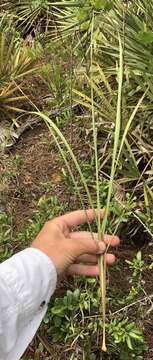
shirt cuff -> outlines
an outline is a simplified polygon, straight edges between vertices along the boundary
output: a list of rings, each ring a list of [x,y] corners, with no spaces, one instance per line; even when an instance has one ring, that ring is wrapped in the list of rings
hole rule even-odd
[[[39,250],[34,248],[28,248],[18,253],[0,265],[0,290],[1,294],[0,303],[1,316],[0,327],[0,359],[5,360],[19,360],[28,345],[31,341],[35,334],[47,310],[47,305],[55,289],[57,281],[57,273],[54,264],[49,257]]]
[[[39,311],[41,311],[43,306],[47,305],[52,295],[55,290],[57,281],[57,273],[54,264],[47,255],[46,255],[41,251],[35,248],[28,248],[18,253],[0,265],[1,267],[1,277],[7,286],[8,292],[10,295],[11,302],[7,316],[11,316],[11,313],[16,309],[17,313],[20,318],[20,323],[22,323],[22,326],[26,325],[33,317]]]

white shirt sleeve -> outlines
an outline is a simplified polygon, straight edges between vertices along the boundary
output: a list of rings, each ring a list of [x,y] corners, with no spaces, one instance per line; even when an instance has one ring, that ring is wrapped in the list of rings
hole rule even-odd
[[[57,281],[57,275],[55,267],[52,261],[44,253],[37,249],[33,248],[28,248],[21,252],[20,252],[1,264],[0,265],[0,360],[16,360],[20,359],[29,344],[33,338],[47,310],[47,306],[51,296],[55,289]]]

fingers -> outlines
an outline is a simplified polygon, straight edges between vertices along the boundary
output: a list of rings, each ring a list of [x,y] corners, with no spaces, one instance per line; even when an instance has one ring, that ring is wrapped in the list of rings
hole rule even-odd
[[[73,264],[75,265],[72,265],[68,268],[67,273],[69,275],[77,275],[94,276],[98,276],[99,272],[98,265],[97,266],[93,266],[81,265]]]
[[[82,255],[77,258],[75,262],[75,263],[80,264],[80,263],[89,264],[97,264],[98,262],[98,255],[92,255],[84,254],[86,255]]]
[[[72,265],[68,268],[67,273],[71,275],[77,275],[94,276],[98,276],[99,274],[99,268],[98,264],[94,266],[92,265],[85,265],[76,264]],[[115,256],[112,254],[107,254],[106,257],[106,261],[107,265],[113,265],[115,261]]]
[[[78,264],[92,264],[97,265],[98,263],[98,255],[90,255],[87,254],[80,256],[76,259],[75,263]],[[115,261],[115,259],[114,255],[108,253],[106,256],[106,260],[109,266],[110,265]],[[113,255],[113,259],[112,257]]]
[[[68,228],[71,228],[82,224],[88,221],[90,221],[90,222],[96,219],[97,215],[97,214],[96,210],[89,209],[87,210],[79,210],[72,212],[66,214],[57,218],[56,221],[58,221],[59,225],[63,223],[64,225],[66,224]],[[104,214],[104,209],[102,209],[101,212],[101,218],[103,218]]]
[[[116,258],[115,257],[113,254],[107,254],[105,255],[106,257],[106,264],[109,265],[109,266],[114,264]]]
[[[106,250],[106,244],[116,246],[118,245],[120,241],[118,237],[117,236],[113,236],[105,235],[104,237],[104,241],[98,241],[98,237],[96,233],[92,234],[89,232],[80,231],[82,232],[74,232],[70,233],[69,238],[72,242],[71,243],[73,250],[74,257],[76,258],[81,255],[88,254],[96,255],[97,254],[101,254],[105,252]]]
[[[105,234],[104,236],[104,240],[105,244],[109,245],[113,247],[115,247],[119,245],[120,244],[120,240],[118,236],[114,235],[109,235]]]
[[[87,254],[96,255],[105,253],[106,249],[106,246],[104,242],[103,241],[99,241],[91,236],[77,237],[77,235],[75,239],[71,237],[72,238],[69,238],[71,249],[73,255],[75,259],[82,255]]]
[[[78,239],[87,240],[85,241],[90,241],[94,238],[97,242],[98,238],[98,234],[96,233],[92,233],[92,234],[89,232],[81,231],[79,232],[74,232],[70,233],[71,240],[72,239],[73,239],[77,241]],[[118,246],[120,242],[120,240],[118,236],[110,235],[106,235],[105,234],[104,239],[105,244],[110,245],[114,247]]]

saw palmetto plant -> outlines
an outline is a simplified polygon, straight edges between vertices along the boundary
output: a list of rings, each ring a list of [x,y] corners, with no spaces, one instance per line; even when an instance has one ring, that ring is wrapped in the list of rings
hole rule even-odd
[[[152,194],[151,175],[152,157],[152,132],[153,122],[152,118],[153,102],[152,69],[152,45],[153,41],[152,30],[152,18],[153,0],[149,2],[145,1],[125,2],[121,0],[115,0],[114,3],[105,1],[97,2],[88,1],[83,9],[76,5],[76,8],[68,7],[59,11],[55,10],[59,19],[57,25],[59,31],[57,37],[72,33],[82,28],[81,33],[81,40],[84,36],[88,43],[87,50],[90,51],[90,39],[92,27],[91,15],[94,7],[95,15],[95,23],[93,35],[94,57],[94,66],[92,80],[92,84],[95,93],[94,102],[95,110],[106,133],[110,134],[110,128],[108,124],[112,121],[115,115],[114,101],[116,101],[117,92],[116,71],[116,66],[119,57],[118,34],[119,34],[123,45],[124,55],[124,94],[126,95],[123,99],[122,130],[127,126],[129,130],[126,142],[126,157],[128,161],[122,163],[122,182],[128,184],[128,181],[136,182],[140,183],[137,187],[139,192],[141,186],[142,199],[145,200],[145,190],[144,184],[149,186],[149,192],[148,199],[151,206],[152,200]],[[91,98],[88,94],[88,90],[83,92],[78,89],[73,90],[74,100],[91,110]],[[84,71],[84,81],[87,85],[87,88],[91,86],[91,78]],[[132,109],[136,111],[133,122],[131,115]],[[88,22],[82,14],[88,14]],[[131,118],[129,126],[127,124],[127,118]],[[74,23],[70,25],[71,18],[75,19]],[[79,23],[79,15],[82,20],[82,24]],[[140,174],[143,166],[143,176]],[[109,158],[112,151],[108,151]],[[88,12],[84,11],[88,6]],[[81,42],[77,42],[78,47]],[[145,208],[147,202],[145,201]]]
[[[1,120],[4,115],[5,120],[10,119],[13,115],[13,113],[17,113],[22,112],[21,105],[24,99],[24,97],[20,91],[19,92],[19,87],[22,88],[23,77],[24,78],[36,70],[36,63],[28,55],[26,49],[20,48],[22,49],[16,49],[14,42],[14,37],[0,33],[0,104]]]
[[[63,8],[68,5],[73,7],[75,3],[74,1],[52,1],[46,0],[44,1],[40,0],[36,1],[34,0],[30,1],[10,0],[8,1],[4,1],[2,7],[3,8],[5,7],[8,11],[8,15],[12,14],[15,24],[16,29],[20,30],[24,34],[35,32],[33,33],[47,32],[52,24],[53,27],[55,21],[53,11],[54,8]]]
[[[39,25],[39,21],[41,21],[44,16],[45,12],[47,13],[48,6],[48,2],[46,1],[18,1],[20,0],[13,1],[9,0],[11,1],[6,1],[6,5],[4,0],[3,6],[7,6],[8,14],[12,14],[12,15],[14,19],[15,25],[18,30],[19,28],[21,32],[25,33],[34,30],[32,29],[37,30],[37,26]]]
[[[117,56],[118,59],[118,48],[117,43],[118,33],[119,31],[122,38],[124,35],[124,57],[126,65],[127,74],[128,76],[128,72],[132,77],[132,72],[136,75],[146,74],[151,76],[153,71],[152,64],[152,46],[153,38],[151,30],[151,23],[149,20],[149,13],[153,4],[151,5],[152,2],[149,2],[149,7],[146,3],[146,8],[145,13],[146,19],[143,15],[138,4],[138,2],[130,3],[127,8],[121,1],[116,1],[114,7],[104,19],[103,14],[101,24],[99,24],[99,28],[101,35],[101,37],[98,43],[99,47],[99,58],[103,61],[108,61],[108,65],[110,65],[110,71],[113,70],[114,58]],[[123,35],[123,25],[122,16],[124,10],[126,24]],[[103,21],[105,22],[105,26],[103,28]],[[105,54],[109,55],[106,58]]]
[[[1,7],[7,10],[8,20],[11,16],[13,19],[15,28],[21,32],[21,34],[25,36],[26,34],[33,33],[33,35],[40,34],[48,37],[57,38],[61,39],[61,34],[62,32],[62,37],[66,37],[72,33],[72,31],[76,31],[78,33],[82,33],[81,37],[81,41],[87,40],[90,36],[90,32],[88,32],[91,22],[91,16],[92,10],[99,12],[100,10],[104,11],[112,7],[112,1],[108,0],[101,0],[103,1],[95,0],[87,0],[85,3],[81,0],[72,0],[66,1],[62,0],[58,1],[54,0],[54,1],[47,0],[43,1],[42,0],[34,1],[36,0],[28,1],[12,0],[4,1]]]

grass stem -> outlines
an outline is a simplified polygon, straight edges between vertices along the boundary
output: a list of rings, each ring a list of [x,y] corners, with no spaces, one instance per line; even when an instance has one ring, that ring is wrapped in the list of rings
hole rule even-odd
[[[118,93],[117,108],[115,125],[114,138],[114,143],[112,161],[111,170],[108,193],[106,205],[104,217],[102,224],[101,230],[100,231],[102,239],[103,239],[106,229],[108,218],[109,209],[110,205],[113,188],[113,184],[115,176],[116,168],[116,162],[118,151],[120,139],[121,124],[122,114],[122,98],[123,76],[123,50],[120,35],[119,38],[119,42],[120,56],[119,60],[118,83]],[[103,327],[103,334],[102,351],[106,352],[107,351],[106,342],[106,263],[105,258],[102,254],[99,259],[100,277],[100,284],[102,300],[102,305]]]

